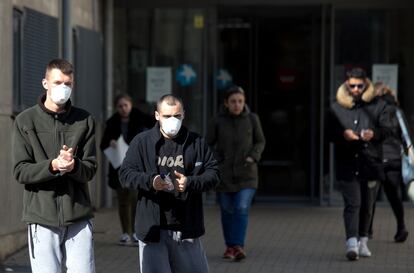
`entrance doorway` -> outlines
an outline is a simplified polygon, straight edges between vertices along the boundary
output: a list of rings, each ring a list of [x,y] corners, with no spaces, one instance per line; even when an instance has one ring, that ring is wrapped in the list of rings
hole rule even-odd
[[[313,199],[317,186],[315,172],[317,162],[318,126],[318,99],[320,87],[320,44],[321,38],[320,9],[306,8],[300,9],[296,8],[265,8],[254,10],[223,10],[218,12],[218,70],[225,70],[231,75],[232,83],[242,86],[246,90],[247,102],[252,111],[258,113],[261,120],[267,143],[260,164],[260,178],[257,198],[265,199],[286,197],[290,199]],[[220,104],[222,98],[218,95]]]

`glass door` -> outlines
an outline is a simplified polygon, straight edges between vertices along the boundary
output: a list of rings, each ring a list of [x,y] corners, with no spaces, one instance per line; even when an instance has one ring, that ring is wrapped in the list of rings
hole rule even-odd
[[[318,143],[318,99],[320,74],[319,70],[320,22],[320,9],[307,8],[302,9],[294,8],[262,8],[243,10],[220,11],[218,18],[218,71],[225,71],[230,77],[232,83],[240,85],[246,90],[249,107],[260,116],[267,142],[260,166],[260,176],[258,198],[268,198],[281,197],[310,199],[315,193],[316,182],[315,171],[318,165],[312,165],[312,161],[317,162],[316,150]]]
[[[122,38],[126,36],[128,52],[127,64],[128,81],[127,92],[131,94],[137,103],[141,103],[143,107],[152,108],[152,114],[155,109],[155,102],[161,95],[171,93],[179,96],[184,100],[186,115],[184,124],[193,130],[203,135],[205,127],[205,118],[207,109],[206,100],[206,71],[205,58],[207,46],[206,41],[206,21],[207,11],[202,9],[170,8],[163,9],[133,9],[126,11],[127,20],[126,25],[126,34],[122,33],[117,34]],[[121,17],[116,19],[122,21]]]

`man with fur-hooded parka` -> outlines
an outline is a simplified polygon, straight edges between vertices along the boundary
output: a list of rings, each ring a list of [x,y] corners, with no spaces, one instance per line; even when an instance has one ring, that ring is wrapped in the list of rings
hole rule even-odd
[[[344,200],[344,209],[343,213],[346,235],[346,257],[350,260],[357,260],[359,256],[370,257],[372,252],[368,249],[368,238],[373,209],[379,186],[379,182],[384,178],[381,159],[382,154],[381,149],[382,142],[390,133],[388,127],[390,117],[384,101],[377,98],[373,86],[362,69],[356,68],[347,73],[347,80],[339,88],[336,95],[336,100],[331,107],[332,114],[329,126],[332,140],[335,144],[336,177]]]
[[[342,84],[337,91],[336,100],[331,107],[331,119],[329,123],[331,140],[335,143],[336,161],[337,164],[336,175],[337,180],[349,180],[357,176],[362,179],[377,180],[381,180],[383,176],[381,160],[382,154],[381,146],[384,139],[390,134],[389,123],[390,115],[386,108],[385,103],[376,97],[372,83],[368,80],[368,86],[359,100],[352,97],[347,89],[346,83]],[[346,141],[343,135],[345,129],[351,129],[355,132],[360,135],[363,129],[373,129],[373,138],[369,141],[364,141],[361,139],[358,141]]]

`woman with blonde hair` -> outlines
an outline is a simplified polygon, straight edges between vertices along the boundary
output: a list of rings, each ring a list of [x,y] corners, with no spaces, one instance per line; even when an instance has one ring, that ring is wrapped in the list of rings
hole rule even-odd
[[[118,94],[113,101],[116,112],[107,120],[105,129],[100,146],[101,150],[104,150],[110,146],[116,149],[118,137],[122,136],[126,143],[129,144],[138,133],[153,127],[155,123],[155,119],[149,115],[144,113],[133,106],[132,98],[127,94]],[[119,245],[138,245],[138,239],[134,231],[135,214],[137,199],[137,190],[126,189],[122,188],[119,181],[118,172],[119,168],[115,169],[110,163],[109,167],[108,178],[108,186],[117,192],[118,208],[119,217],[121,224],[122,233],[119,240]]]

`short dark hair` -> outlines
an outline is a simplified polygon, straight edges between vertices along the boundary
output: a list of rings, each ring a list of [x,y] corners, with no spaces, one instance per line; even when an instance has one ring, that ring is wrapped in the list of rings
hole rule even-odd
[[[121,93],[121,94],[116,95],[114,99],[113,98],[113,103],[114,107],[116,107],[118,103],[121,99],[124,99],[128,101],[132,104],[133,102],[132,97],[125,93]]]
[[[73,75],[74,73],[74,69],[72,64],[68,61],[64,59],[53,59],[47,64],[45,75],[53,69],[59,69],[63,74],[68,75]]]
[[[354,78],[359,79],[363,79],[364,81],[367,77],[367,75],[364,69],[357,67],[359,68],[353,68],[346,73],[347,79]]]
[[[243,89],[240,86],[234,85],[227,89],[227,90],[225,94],[224,99],[227,101],[229,97],[236,93],[239,94],[245,95],[245,93]]]
[[[160,108],[162,103],[165,101],[168,105],[173,106],[171,105],[175,105],[178,103],[180,104],[183,111],[184,111],[184,105],[182,99],[174,95],[170,94],[166,94],[166,95],[161,96],[159,100],[157,102],[157,110],[158,112]]]

